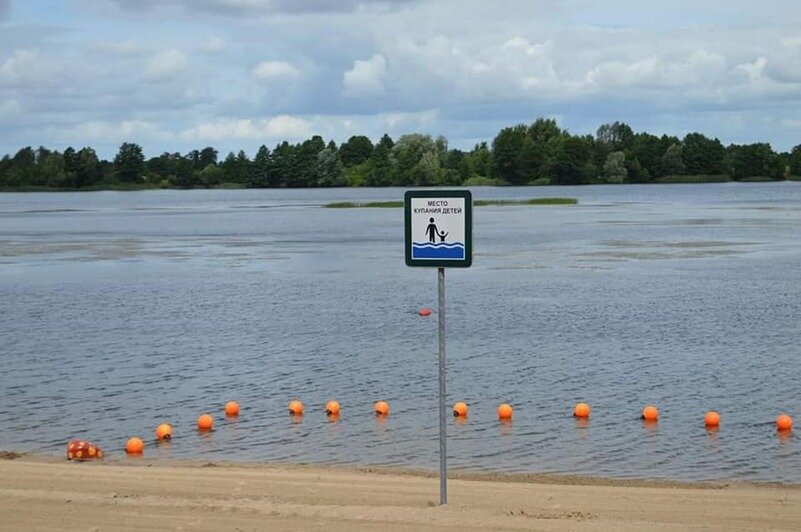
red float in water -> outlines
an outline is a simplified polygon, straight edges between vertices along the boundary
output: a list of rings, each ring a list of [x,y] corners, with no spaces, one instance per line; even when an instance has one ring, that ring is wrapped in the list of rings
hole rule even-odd
[[[429,308],[425,307],[425,308],[420,309],[419,314],[421,316],[429,316],[432,314],[432,310]]]

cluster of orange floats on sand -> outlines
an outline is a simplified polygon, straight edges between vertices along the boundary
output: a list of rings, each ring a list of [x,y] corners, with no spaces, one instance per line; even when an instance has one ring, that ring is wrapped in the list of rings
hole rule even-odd
[[[103,452],[96,445],[80,440],[72,440],[68,445],[67,459],[85,460],[102,458]],[[145,445],[141,437],[132,437],[127,441],[125,449],[129,455],[142,455]],[[156,440],[160,442],[171,440],[173,433],[172,425],[162,422],[155,430]],[[788,414],[781,414],[775,419],[778,432],[786,433],[792,430],[793,420]],[[203,432],[213,430],[214,420],[210,414],[204,413],[197,418],[197,430]],[[709,429],[718,429],[722,420],[720,414],[709,410],[704,417],[704,424]],[[658,422],[659,412],[656,406],[648,405],[642,410],[641,419],[650,423]],[[589,419],[591,412],[589,403],[582,402],[575,405],[572,415],[578,419]],[[513,407],[506,402],[497,407],[498,420],[510,422],[513,416]],[[339,401],[332,400],[325,403],[325,411],[330,419],[339,419],[341,409]],[[469,408],[465,402],[458,402],[453,405],[453,414],[456,418],[467,419]],[[384,400],[374,403],[374,413],[379,417],[388,417],[390,410],[389,404]],[[303,415],[304,407],[302,401],[294,400],[287,405],[290,415],[298,417]],[[235,401],[229,401],[225,406],[226,417],[237,417],[240,412],[240,405]]]

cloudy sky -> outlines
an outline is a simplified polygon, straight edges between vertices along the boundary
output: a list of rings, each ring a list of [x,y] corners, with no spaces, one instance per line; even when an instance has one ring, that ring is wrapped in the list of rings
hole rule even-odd
[[[801,143],[801,7],[796,0],[659,0],[525,0],[0,0],[0,153],[10,153],[25,145],[57,147],[92,145],[108,158],[124,140],[142,143],[148,156],[212,145],[224,152],[244,148],[251,156],[261,144],[300,140],[317,133],[341,143],[354,133],[377,137],[416,132],[447,135],[452,147],[470,148],[477,141],[490,140],[501,127],[548,115],[574,133],[593,133],[599,124],[621,119],[637,130],[681,135],[697,130],[727,142],[769,141],[780,151]]]

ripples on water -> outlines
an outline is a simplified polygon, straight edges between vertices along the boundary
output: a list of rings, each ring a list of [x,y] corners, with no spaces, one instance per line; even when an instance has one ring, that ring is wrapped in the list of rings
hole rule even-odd
[[[158,422],[172,421],[176,434],[172,444],[147,448],[147,456],[437,467],[436,319],[416,316],[417,308],[436,305],[436,272],[404,266],[401,209],[320,209],[329,201],[401,198],[403,190],[222,191],[0,195],[0,448],[61,454],[71,436],[89,438],[119,456],[127,436],[139,434],[150,440]],[[801,418],[799,390],[801,314],[801,185],[794,183],[752,185],[639,186],[473,190],[476,198],[579,197],[579,206],[476,208],[474,268],[448,272],[448,403],[465,399],[471,407],[468,423],[449,422],[449,455],[452,468],[684,479],[738,479],[801,482],[800,438],[778,438],[772,422],[782,410]],[[216,431],[198,436],[193,422],[203,410],[216,414]],[[584,424],[570,418],[571,406],[582,399],[593,405],[593,419]],[[637,416],[649,401],[661,407],[659,426],[644,426]],[[495,406],[504,400],[516,406],[514,423],[502,426],[495,418]],[[336,397],[344,407],[339,423],[329,423],[322,412],[324,401]],[[701,420],[708,408],[722,412],[722,430],[707,434]],[[307,416],[295,423],[284,413],[289,399],[302,398]],[[239,420],[225,420],[221,408],[228,399],[238,399],[244,408]],[[387,421],[373,418],[372,403],[386,398],[393,409]]]

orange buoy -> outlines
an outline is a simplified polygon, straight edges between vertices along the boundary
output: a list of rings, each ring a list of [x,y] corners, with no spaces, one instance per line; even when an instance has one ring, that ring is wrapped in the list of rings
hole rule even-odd
[[[419,310],[419,315],[422,316],[429,316],[432,314],[432,310],[429,308],[425,307]]]
[[[81,461],[85,460],[102,459],[103,455],[103,451],[99,447],[88,441],[75,439],[70,441],[68,444],[67,453],[67,459]]]
[[[504,403],[499,406],[497,411],[499,419],[504,420],[512,420],[513,411],[512,407],[508,403]]]
[[[590,417],[590,406],[586,403],[581,402],[575,405],[573,413],[574,417],[582,419],[586,419]]]
[[[337,416],[340,412],[340,404],[334,400],[329,400],[325,406],[325,410],[328,415],[332,415]]]
[[[648,405],[643,409],[641,417],[644,420],[653,422],[658,420],[659,414],[658,409],[652,405]]]
[[[377,416],[381,416],[384,417],[389,415],[389,404],[385,401],[377,401],[374,406],[374,410]]]
[[[782,414],[777,417],[776,421],[777,431],[792,431],[793,422],[792,417],[786,414]]]
[[[234,417],[239,415],[240,409],[238,402],[234,401],[228,401],[225,406],[225,412],[227,416]]]
[[[714,411],[710,411],[705,414],[704,419],[705,426],[708,428],[717,428],[720,424],[720,415]]]
[[[202,414],[197,421],[197,427],[199,430],[206,431],[213,429],[213,417],[208,414]]]
[[[172,425],[164,423],[159,425],[156,429],[155,433],[157,441],[162,441],[171,440],[173,431]]]
[[[144,448],[144,444],[142,439],[138,437],[132,437],[127,441],[126,446],[126,452],[129,454],[141,454]]]
[[[455,417],[466,418],[468,414],[469,409],[467,404],[463,402],[456,402],[453,407],[453,414]]]
[[[291,415],[295,416],[299,416],[303,415],[303,405],[301,401],[297,400],[292,400],[289,404],[288,408]]]

